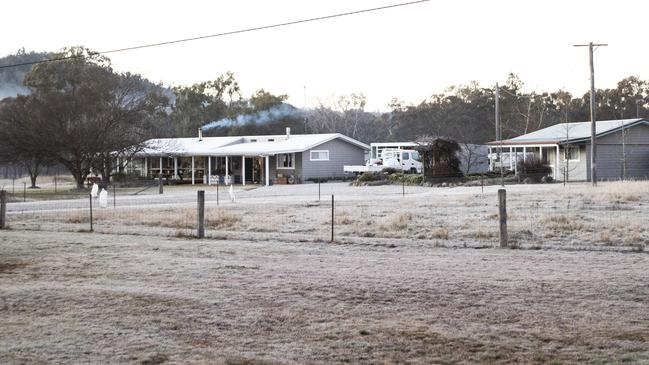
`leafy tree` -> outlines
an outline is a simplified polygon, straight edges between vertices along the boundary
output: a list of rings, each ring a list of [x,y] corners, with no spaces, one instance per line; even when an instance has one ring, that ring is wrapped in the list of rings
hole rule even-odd
[[[172,107],[170,117],[171,121],[176,127],[176,136],[194,136],[198,128],[207,122],[233,116],[241,112],[245,112],[245,108],[239,103],[241,98],[240,87],[233,74],[229,72],[224,75],[218,76],[215,80],[198,83],[187,87],[176,87],[172,89],[175,96],[175,102]]]
[[[274,95],[270,93],[265,91],[264,89],[260,89],[251,96],[249,101],[253,111],[260,111],[267,110],[282,104],[288,99],[288,95],[284,94],[280,95]]]
[[[21,166],[27,171],[30,177],[31,188],[37,188],[36,181],[41,172],[42,168],[49,165],[53,162],[50,156],[41,148],[37,148],[29,143],[24,143],[25,138],[29,138],[29,133],[33,132],[33,127],[35,123],[35,101],[33,96],[19,96],[14,99],[6,99],[0,103],[0,163],[10,164],[16,166]]]
[[[38,150],[66,167],[76,180],[78,189],[83,188],[85,179],[93,168],[101,170],[104,180],[108,183],[114,157],[129,155],[143,146],[143,142],[154,134],[153,117],[165,108],[167,99],[136,75],[115,73],[110,66],[110,60],[85,48],[66,48],[55,57],[74,57],[68,60],[38,64],[26,75],[25,84],[32,91],[33,101],[30,105],[34,113],[34,117],[26,130],[21,131],[23,137],[21,141],[32,150]]]

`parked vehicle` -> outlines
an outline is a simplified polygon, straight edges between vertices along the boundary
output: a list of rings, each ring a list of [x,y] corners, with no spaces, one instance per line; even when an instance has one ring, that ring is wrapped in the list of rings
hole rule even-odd
[[[344,172],[358,174],[365,172],[379,172],[386,168],[391,168],[402,171],[405,173],[421,173],[422,171],[423,165],[418,151],[414,150],[391,149],[389,150],[383,150],[381,158],[368,160],[365,165],[344,165]]]

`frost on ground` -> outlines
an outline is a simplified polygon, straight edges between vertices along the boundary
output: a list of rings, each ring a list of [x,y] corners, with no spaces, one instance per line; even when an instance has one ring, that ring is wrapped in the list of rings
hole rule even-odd
[[[250,190],[239,189],[234,203],[222,194],[217,207],[215,188],[207,187],[206,229],[208,237],[259,240],[277,239],[302,242],[319,242],[331,239],[331,194],[335,194],[334,227],[336,240],[343,242],[389,245],[398,244],[433,247],[492,247],[498,243],[499,225],[496,186],[485,187],[484,193],[480,187],[434,188],[391,186],[353,187],[348,184],[322,184],[320,202],[316,183],[300,185],[263,187]],[[649,215],[649,182],[600,183],[596,189],[587,184],[572,184],[516,185],[507,187],[507,203],[509,236],[512,245],[523,248],[544,248],[643,251],[649,239],[645,218]],[[96,232],[164,236],[190,237],[195,234],[197,225],[196,188],[178,187],[163,195],[121,196],[117,198],[117,208],[94,208],[93,227]],[[15,229],[78,232],[88,230],[90,222],[88,201],[72,200],[18,203],[9,204],[9,225]]]
[[[647,272],[649,257],[644,253],[547,250],[452,249],[402,243],[391,246],[278,241],[204,240],[169,237],[9,230],[0,233],[0,363],[220,363],[224,364],[437,363],[637,363],[649,361],[648,297]]]

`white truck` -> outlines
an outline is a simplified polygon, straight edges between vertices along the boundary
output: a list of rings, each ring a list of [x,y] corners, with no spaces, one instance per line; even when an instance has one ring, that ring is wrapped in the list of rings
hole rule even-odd
[[[421,173],[423,166],[419,153],[415,150],[391,149],[382,150],[381,158],[368,160],[365,165],[344,165],[344,172],[347,173],[359,174],[365,172],[380,172],[385,168],[391,168],[402,171],[405,173]]]

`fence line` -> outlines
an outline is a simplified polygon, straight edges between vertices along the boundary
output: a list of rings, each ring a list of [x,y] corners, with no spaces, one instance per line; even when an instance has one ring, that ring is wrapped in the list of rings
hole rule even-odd
[[[163,197],[156,191],[135,194],[139,189],[113,187],[113,209],[99,207],[85,194],[57,196],[74,198],[59,200],[39,200],[35,191],[24,204],[24,198],[6,193],[6,224],[15,229],[35,229],[72,232],[89,230],[97,232],[131,233],[155,235],[271,239],[288,239],[318,241],[396,242],[400,244],[413,244],[468,247],[580,248],[643,250],[649,238],[643,219],[649,212],[649,206],[641,194],[622,193],[597,197],[574,194],[556,198],[514,191],[506,195],[490,188],[484,195],[480,186],[472,193],[455,194],[455,190],[412,187],[405,195],[405,187],[396,185],[366,188],[314,184],[296,189],[300,194],[279,194],[275,191],[263,188],[248,191],[235,189],[236,199],[220,199],[220,188],[203,190],[203,211],[195,209],[200,198],[183,190],[165,189]],[[322,193],[326,193],[333,190],[331,203],[320,201]]]

